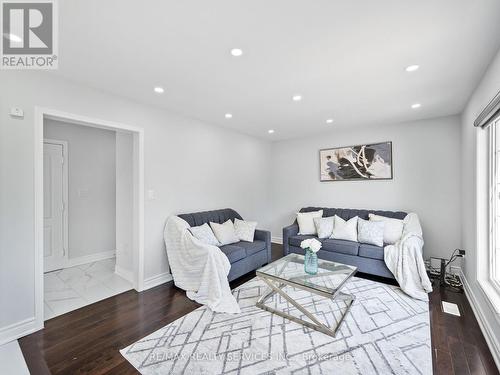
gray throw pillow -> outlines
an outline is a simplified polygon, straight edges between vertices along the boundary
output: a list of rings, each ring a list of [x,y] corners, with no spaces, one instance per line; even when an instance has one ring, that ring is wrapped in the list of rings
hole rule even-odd
[[[189,228],[189,230],[193,236],[202,242],[206,244],[217,246],[221,245],[220,244],[209,225],[207,223],[203,224],[204,225]]]
[[[257,222],[251,221],[246,221],[235,218],[234,225],[234,227],[236,234],[241,241],[252,242],[254,241],[254,236],[257,225]]]
[[[313,219],[319,239],[329,238],[332,234],[334,225],[334,217],[323,217],[319,218],[315,218]]]
[[[358,242],[368,244],[370,244],[381,247],[383,246],[384,234],[384,222],[378,222],[365,220],[358,218]]]

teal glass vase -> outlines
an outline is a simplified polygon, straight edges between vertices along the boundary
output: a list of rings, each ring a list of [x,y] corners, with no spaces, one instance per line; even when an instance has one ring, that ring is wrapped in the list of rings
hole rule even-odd
[[[316,275],[318,271],[318,259],[317,254],[309,249],[306,249],[305,253],[304,266],[304,271],[308,274],[312,275]]]

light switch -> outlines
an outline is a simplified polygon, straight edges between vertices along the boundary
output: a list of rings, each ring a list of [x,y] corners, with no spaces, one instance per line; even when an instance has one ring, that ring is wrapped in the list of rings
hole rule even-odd
[[[11,109],[10,107],[10,114],[12,117],[19,118],[24,118],[24,111],[20,108],[16,107],[12,107]]]
[[[89,190],[86,188],[82,188],[78,189],[78,197],[81,198],[88,198],[89,194]]]
[[[148,201],[149,200],[156,200],[157,198],[156,191],[152,189],[149,189],[147,192]]]

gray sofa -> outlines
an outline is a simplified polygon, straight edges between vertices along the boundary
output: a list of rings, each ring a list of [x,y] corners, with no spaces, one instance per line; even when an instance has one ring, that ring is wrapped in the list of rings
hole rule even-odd
[[[384,259],[384,248],[372,245],[343,240],[331,239],[321,239],[322,247],[318,254],[319,258],[338,262],[358,267],[359,272],[390,278],[395,278],[385,264]],[[408,213],[402,212],[348,209],[328,208],[309,207],[300,209],[300,212],[306,212],[317,211],[323,209],[323,217],[328,217],[336,215],[346,220],[356,216],[367,220],[370,213],[391,218],[400,219],[404,219]],[[295,223],[287,227],[283,228],[283,247],[284,255],[292,253],[304,254],[304,250],[300,246],[301,241],[307,238],[317,238],[316,236],[302,235],[298,235],[299,229],[296,220]]]
[[[271,261],[271,232],[262,230],[255,230],[254,242],[246,242],[242,241],[235,243],[219,247],[227,256],[231,264],[231,269],[228,276],[228,280],[231,281],[268,263]],[[234,209],[224,209],[192,213],[177,215],[184,220],[191,226],[199,226],[209,222],[223,223],[229,219],[234,222],[235,218],[242,220],[242,218]]]

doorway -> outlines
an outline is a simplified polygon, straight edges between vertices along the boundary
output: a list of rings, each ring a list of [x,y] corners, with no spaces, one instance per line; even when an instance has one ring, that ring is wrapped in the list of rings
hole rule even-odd
[[[44,320],[133,288],[140,292],[143,288],[144,277],[143,264],[144,239],[143,162],[143,129],[42,108],[37,108],[35,126],[35,195],[36,219],[35,232],[37,260],[35,267],[37,284],[35,290],[37,326],[42,329]],[[111,165],[111,156],[78,161],[78,154],[96,157],[100,150],[109,152],[110,146],[96,143],[93,147],[81,142],[85,138],[84,134],[104,135],[104,139],[112,134],[114,166],[113,173],[100,167]],[[78,136],[70,138],[67,132],[73,128],[80,130]],[[65,130],[66,134],[53,131],[58,126]],[[113,213],[113,227],[110,220],[103,222],[103,218],[110,217]],[[98,212],[103,206],[109,207],[107,211]],[[48,297],[52,297],[52,306],[48,302]],[[114,185],[110,190],[111,175]],[[47,132],[50,123],[53,130]],[[112,190],[114,195],[104,193]],[[80,181],[75,175],[82,175]]]

